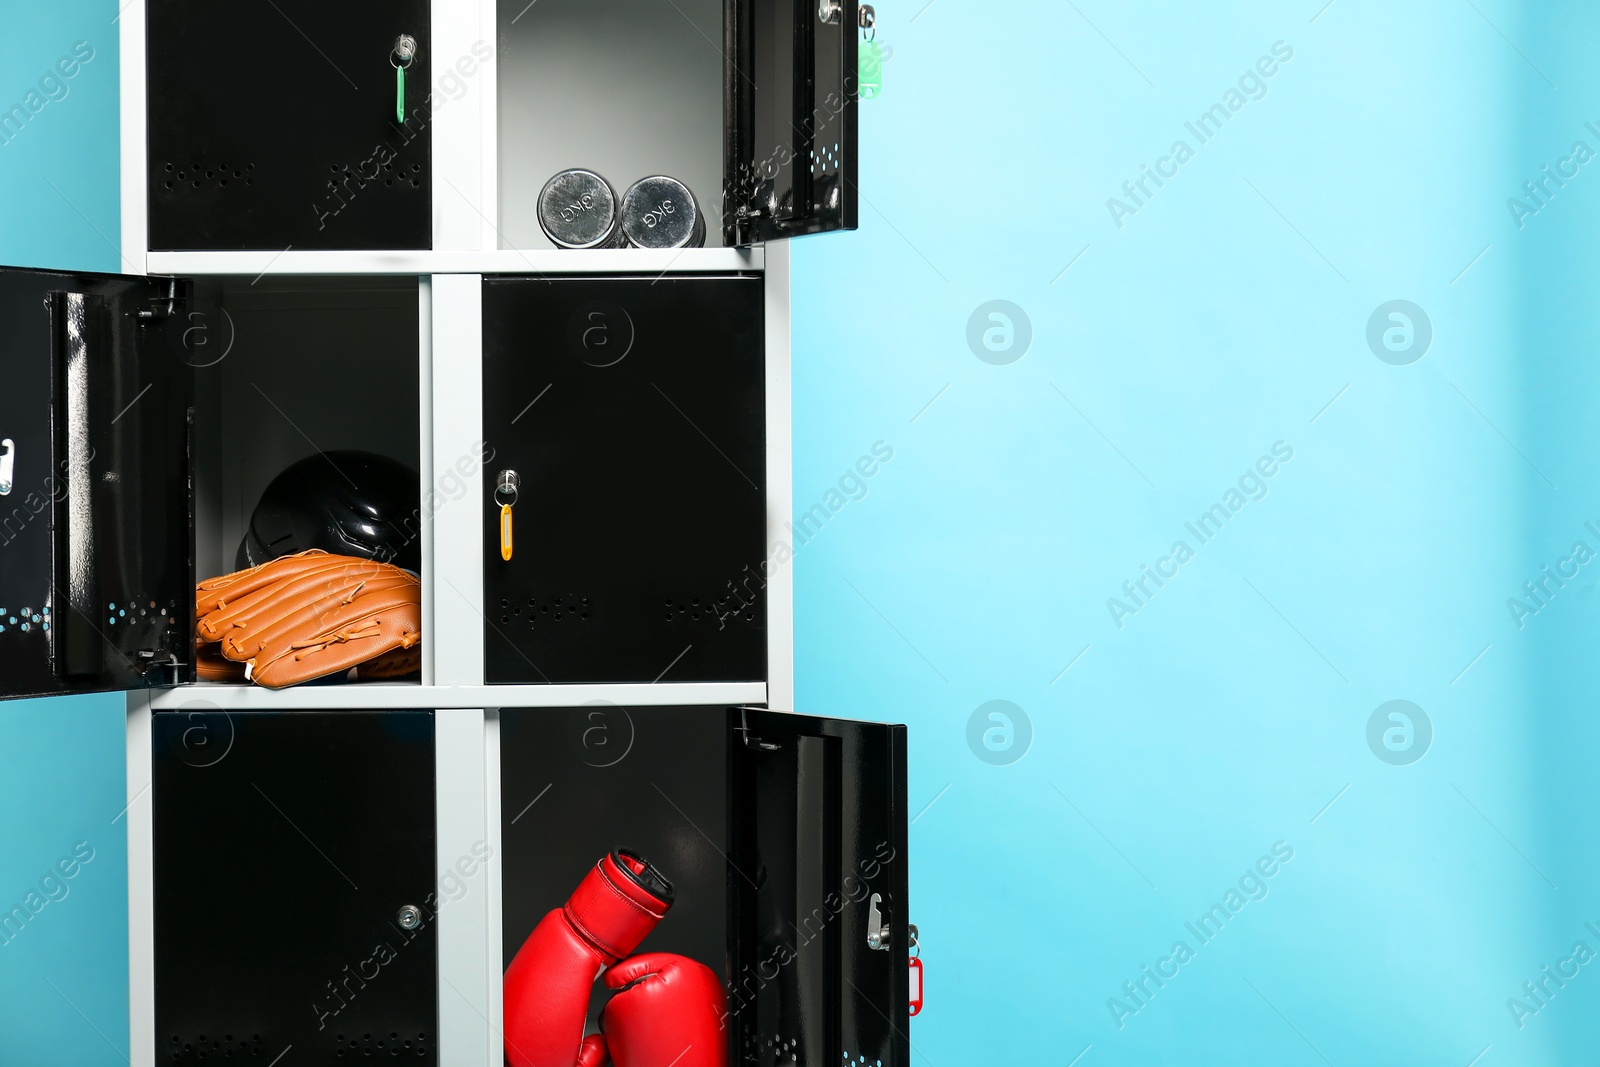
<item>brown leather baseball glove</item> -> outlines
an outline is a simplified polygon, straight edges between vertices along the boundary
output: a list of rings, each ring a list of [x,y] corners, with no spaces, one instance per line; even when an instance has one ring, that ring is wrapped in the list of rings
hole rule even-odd
[[[250,680],[269,688],[280,688],[365,666],[357,675],[364,678],[395,677],[421,660],[414,652],[420,641],[420,587],[416,578],[391,564],[311,550],[200,583],[196,589],[197,651],[203,679],[229,680],[231,663]]]

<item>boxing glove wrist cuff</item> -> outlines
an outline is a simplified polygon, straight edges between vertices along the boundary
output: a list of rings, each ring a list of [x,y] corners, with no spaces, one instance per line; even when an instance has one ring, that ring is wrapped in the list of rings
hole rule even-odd
[[[565,904],[564,913],[571,926],[599,952],[614,962],[632,953],[665,914],[674,899],[671,883],[657,869],[635,854],[624,850],[617,850],[604,857],[590,871]]]

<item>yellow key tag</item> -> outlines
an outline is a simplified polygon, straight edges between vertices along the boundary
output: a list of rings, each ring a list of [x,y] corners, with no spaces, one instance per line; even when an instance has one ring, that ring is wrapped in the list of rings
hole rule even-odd
[[[500,524],[501,552],[503,561],[511,561],[513,552],[513,530],[512,509],[509,504],[503,504],[501,508]]]

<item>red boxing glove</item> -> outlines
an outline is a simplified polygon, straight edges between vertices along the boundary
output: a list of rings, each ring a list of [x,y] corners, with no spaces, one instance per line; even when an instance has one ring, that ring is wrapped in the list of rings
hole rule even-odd
[[[583,1038],[577,1059],[577,1067],[601,1067],[607,1062],[608,1048],[605,1039],[602,1035],[588,1035]]]
[[[605,986],[616,991],[602,1013],[602,1027],[615,1067],[728,1067],[728,1036],[724,1028],[727,997],[713,970],[693,960],[668,953],[647,953],[628,959],[604,972]]]
[[[600,860],[561,909],[548,912],[524,943],[506,970],[504,989],[504,1032],[506,1060],[510,1067],[599,1067],[607,1052],[603,1038],[584,1036],[591,987],[602,969],[631,953],[666,913],[673,900],[672,886],[655,867],[631,852],[617,849]]]

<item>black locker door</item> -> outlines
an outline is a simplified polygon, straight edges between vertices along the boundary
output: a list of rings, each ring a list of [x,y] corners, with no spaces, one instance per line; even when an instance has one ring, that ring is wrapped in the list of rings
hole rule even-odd
[[[726,241],[738,245],[853,228],[858,225],[858,0],[729,0],[725,16],[725,89],[727,194]]]
[[[431,248],[430,7],[428,0],[149,0],[147,22],[149,247],[156,250],[419,249]],[[420,46],[406,71],[404,121],[400,122],[393,50],[403,34]],[[483,56],[448,57],[476,71]]]
[[[152,727],[154,850],[155,1063],[186,1064],[244,1058],[264,1066],[293,1048],[283,1063],[330,1064],[355,1060],[433,1064],[437,1061],[437,915],[436,872],[434,713],[430,711],[231,712],[182,711],[156,712]]]
[[[190,464],[193,383],[178,283],[127,276],[0,269],[0,364],[6,379],[0,391],[0,698],[132,688],[192,680],[193,584]]]
[[[485,673],[490,684],[555,682],[756,681],[765,679],[765,457],[763,285],[758,275],[710,277],[486,278],[483,287],[483,341],[485,469]],[[501,558],[501,509],[495,496],[502,472],[516,472],[512,559]]]
[[[899,1067],[909,1066],[908,829],[906,806],[906,733],[904,727],[745,709],[734,710],[733,796],[735,851],[749,877],[736,881],[738,935],[730,991],[730,1012],[737,1020],[742,1064],[775,1067],[796,1062]]]

